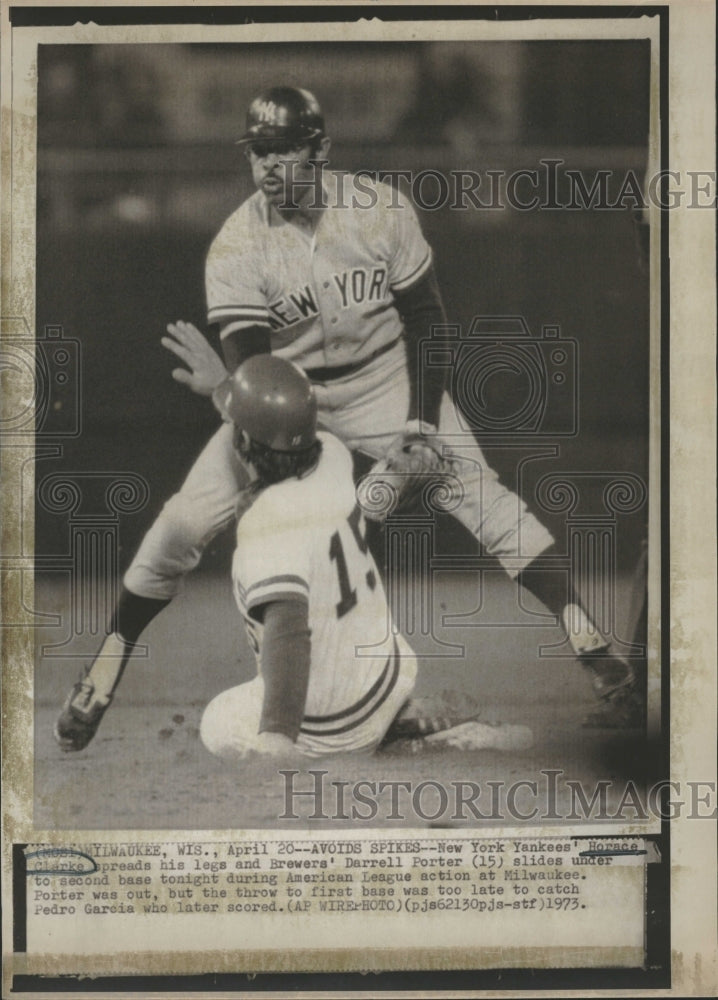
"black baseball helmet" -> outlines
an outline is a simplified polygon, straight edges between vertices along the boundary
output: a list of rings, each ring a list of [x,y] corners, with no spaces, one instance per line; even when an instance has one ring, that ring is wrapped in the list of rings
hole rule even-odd
[[[289,87],[276,87],[265,91],[253,100],[248,109],[245,134],[239,139],[238,143],[249,143],[256,140],[285,140],[302,142],[311,140],[324,135],[324,119],[319,105],[313,94],[307,90]]]
[[[229,380],[224,406],[227,414],[239,430],[245,430],[251,439],[276,451],[287,452],[305,451],[316,441],[317,403],[313,387],[305,374],[291,362],[269,354],[260,354],[251,357],[242,363]]]

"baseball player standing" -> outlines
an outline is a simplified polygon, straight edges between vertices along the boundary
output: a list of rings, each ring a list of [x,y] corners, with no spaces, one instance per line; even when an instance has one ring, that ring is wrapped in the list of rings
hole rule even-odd
[[[278,86],[262,94],[249,105],[246,131],[242,139],[257,191],[228,218],[210,248],[206,264],[207,322],[219,328],[224,365],[195,327],[185,323],[170,324],[164,344],[189,366],[172,372],[175,378],[201,394],[219,393],[228,374],[249,357],[270,352],[303,368],[315,388],[320,425],[353,449],[378,459],[388,456],[397,468],[417,471],[439,468],[439,438],[461,439],[461,449],[449,457],[463,484],[463,501],[454,514],[518,583],[531,591],[563,623],[579,661],[590,671],[596,693],[603,701],[598,724],[633,725],[640,721],[641,708],[631,665],[614,655],[560,572],[531,568],[535,557],[552,554],[553,538],[520,498],[501,484],[473,438],[467,439],[445,387],[442,368],[422,368],[420,345],[445,318],[428,246],[412,206],[397,190],[368,178],[332,172],[325,168],[330,144],[317,100],[306,90]],[[202,452],[179,492],[167,503],[145,537],[127,573],[109,633],[88,673],[70,694],[54,730],[59,743],[66,750],[80,750],[91,740],[141,631],[178,592],[183,575],[196,566],[208,541],[233,520],[238,492],[248,484],[248,472],[232,444],[232,425],[224,423]]]

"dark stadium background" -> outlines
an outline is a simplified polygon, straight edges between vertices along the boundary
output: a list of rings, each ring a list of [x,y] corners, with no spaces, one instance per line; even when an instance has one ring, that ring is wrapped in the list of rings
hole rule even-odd
[[[650,45],[637,41],[281,45],[159,44],[39,46],[36,330],[61,327],[64,337],[79,341],[82,367],[80,434],[61,440],[62,455],[37,459],[36,481],[57,472],[132,472],[145,478],[151,491],[144,510],[119,517],[119,571],[123,571],[157,511],[178,485],[218,420],[210,405],[170,379],[174,360],[159,342],[167,322],[184,318],[205,329],[204,258],[210,242],[227,216],[252,190],[246,161],[233,140],[243,132],[246,105],[258,91],[277,83],[308,87],[320,98],[332,141],[331,164],[341,169],[540,170],[540,160],[562,160],[558,188],[565,193],[564,168],[580,170],[589,186],[597,170],[608,170],[613,197],[629,170],[642,182],[648,166]],[[612,210],[441,209],[419,213],[432,247],[449,320],[466,330],[475,316],[522,316],[537,342],[547,325],[578,344],[578,434],[557,439],[558,454],[525,466],[524,498],[536,510],[535,484],[544,474],[565,471],[648,474],[649,285],[644,230],[630,204]],[[228,532],[211,543],[197,578],[206,582],[158,619],[150,656],[161,664],[148,687],[143,661],[131,666],[121,694],[128,703],[204,701],[235,676],[232,649],[239,631],[227,579],[233,538]],[[38,575],[35,608],[60,614],[60,628],[38,628],[36,698],[49,709],[45,727],[39,729],[37,788],[59,781],[49,730],[51,714],[76,674],[79,658],[98,646],[102,624],[96,620],[81,642],[42,653],[42,643],[68,631],[68,517],[36,505],[36,551],[50,572]],[[490,693],[549,705],[578,672],[568,663],[525,683],[521,671],[536,645],[522,635],[496,660],[519,673],[484,677]],[[618,519],[617,570],[622,614],[646,529],[647,508]],[[491,383],[495,406],[511,406],[525,388],[507,372]],[[515,482],[517,450],[491,446],[489,458],[506,482]],[[447,519],[439,542],[443,553],[467,551],[464,531]],[[587,511],[601,512],[601,484],[588,487]],[[566,533],[561,516],[538,513],[561,540]],[[514,601],[506,584],[499,585],[494,600]],[[61,417],[50,406],[45,431]],[[85,804],[61,806],[82,817]]]
[[[151,488],[150,509],[122,523],[123,563],[128,560],[152,514],[177,485],[216,421],[209,404],[171,381],[172,358],[159,343],[167,321],[183,318],[205,328],[203,269],[207,247],[226,217],[252,191],[248,168],[233,140],[243,132],[245,108],[254,93],[277,80],[314,89],[322,104],[332,141],[331,165],[345,169],[540,169],[540,159],[559,159],[591,180],[599,168],[612,171],[612,194],[629,169],[642,181],[646,165],[648,122],[648,47],[639,42],[389,44],[381,46],[171,45],[39,46],[37,330],[50,323],[80,341],[83,366],[81,436],[65,442],[62,463],[53,460],[51,469],[130,470],[146,476]],[[449,319],[466,329],[475,315],[523,315],[535,338],[548,323],[579,343],[579,436],[560,442],[561,456],[550,468],[629,470],[646,475],[648,360],[648,279],[640,264],[638,233],[629,199],[623,209],[519,211],[445,208],[421,213],[422,224],[432,246]],[[66,540],[62,527],[42,511],[37,523],[37,551],[51,553]],[[491,459],[505,478],[512,479],[514,455],[491,448]],[[624,540],[622,559],[634,560],[633,539]],[[422,190],[427,201],[438,196],[429,179]],[[507,375],[498,390],[520,392]],[[518,191],[525,200],[533,193],[525,186]]]

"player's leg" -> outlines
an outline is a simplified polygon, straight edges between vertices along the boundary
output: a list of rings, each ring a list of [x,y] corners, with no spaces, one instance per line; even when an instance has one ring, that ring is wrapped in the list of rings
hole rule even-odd
[[[239,491],[247,482],[247,475],[232,445],[232,428],[226,423],[212,437],[194,464],[179,492],[168,501],[145,536],[124,578],[122,590],[105,638],[92,664],[69,694],[55,727],[55,737],[64,750],[82,750],[92,739],[119,683],[132,651],[144,629],[179,591],[184,575],[196,566],[208,542],[233,519]]]
[[[573,586],[559,570],[537,570],[533,561],[551,554],[554,541],[550,533],[529,510],[521,498],[501,484],[496,474],[488,465],[474,437],[458,420],[454,405],[447,393],[442,402],[439,433],[451,442],[458,475],[463,487],[463,497],[455,515],[481,543],[487,553],[496,557],[512,579],[535,595],[563,624],[577,658],[590,671],[596,694],[607,701],[610,709],[605,718],[606,724],[633,724],[639,721],[640,706],[635,694],[634,672],[626,661],[612,655],[608,644],[591,620]],[[369,366],[355,379],[318,388],[320,417],[325,425],[351,447],[380,458],[404,427],[409,401],[409,384],[403,355],[393,350]]]
[[[256,747],[262,710],[264,687],[262,678],[258,676],[252,680],[221,692],[206,707],[200,723],[200,738],[209,752],[230,764],[236,764],[245,760]]]
[[[253,680],[222,692],[209,703],[203,714],[200,726],[200,736],[206,748],[214,755],[231,764],[241,763],[256,750],[264,695],[264,683],[259,675]],[[341,727],[333,723],[330,729],[339,731],[320,735],[314,732],[318,724],[313,718],[311,733],[301,730],[296,741],[296,749],[309,759],[347,753],[370,753],[380,744],[394,717],[413,691],[417,667],[415,657],[400,659],[397,675],[391,690],[374,711],[351,728]]]
[[[310,758],[314,758],[345,753],[372,752],[381,742],[392,721],[413,691],[417,669],[416,658],[412,655],[399,656],[396,661],[396,672],[376,706],[349,726],[338,725],[333,713],[329,713],[327,732],[323,734],[315,732],[322,725],[312,717],[311,726],[303,726],[296,741],[297,751]],[[241,763],[256,749],[264,695],[264,681],[259,675],[253,680],[222,692],[211,701],[203,713],[200,729],[201,739],[209,751],[229,763]],[[397,639],[398,651],[411,654],[411,649],[400,635]],[[335,710],[340,711],[347,706],[337,705]]]
[[[390,351],[372,362],[353,377],[314,385],[318,403],[318,418],[320,426],[334,434],[352,451],[359,451],[375,459],[383,457],[389,446],[405,427],[408,404],[408,387],[404,346],[400,343]]]
[[[641,720],[641,705],[637,696],[634,671],[628,662],[612,653],[609,642],[600,632],[586,610],[572,580],[566,578],[565,572],[551,567],[551,557],[558,555],[553,538],[548,531],[529,510],[521,498],[501,484],[493,470],[488,468],[481,450],[459,423],[453,402],[446,394],[442,403],[439,429],[453,444],[457,462],[457,472],[465,491],[462,503],[454,514],[479,540],[488,554],[495,556],[518,585],[533,594],[562,624],[577,659],[590,673],[595,694],[605,702],[607,711],[602,716],[594,712],[589,723],[619,726],[638,725]]]
[[[594,691],[604,704],[600,709],[585,716],[584,725],[597,727],[616,728],[639,726],[643,723],[643,700],[635,671],[629,662],[613,653],[609,642],[601,633],[587,612],[572,584],[560,571],[536,566],[537,561],[530,563],[516,575],[517,583],[532,594],[550,611],[559,618],[578,661],[589,673]],[[542,561],[558,554],[553,544],[542,555]]]
[[[434,748],[449,748],[463,750],[488,750],[516,751],[526,749],[533,745],[533,733],[527,725],[496,722],[488,723],[481,720],[482,710],[478,703],[464,692],[445,691],[417,698],[413,697],[407,701],[393,720],[384,737],[381,749],[388,752],[415,753]]]
[[[215,433],[196,460],[178,493],[168,501],[145,536],[124,578],[124,585],[131,592],[149,600],[168,601],[179,593],[183,576],[197,565],[208,542],[233,520],[239,492],[249,483],[248,474],[232,444],[232,425],[225,423]]]
[[[306,755],[313,758],[348,753],[372,753],[382,742],[394,719],[406,704],[414,690],[418,666],[416,657],[404,637],[397,634],[396,639],[397,656],[390,659],[390,676],[385,687],[377,692],[372,700],[365,702],[360,710],[352,713],[346,704],[337,704],[327,709],[327,722],[312,717],[311,724],[303,723],[296,742],[297,748]],[[349,652],[349,658],[344,667],[350,672],[354,666]]]

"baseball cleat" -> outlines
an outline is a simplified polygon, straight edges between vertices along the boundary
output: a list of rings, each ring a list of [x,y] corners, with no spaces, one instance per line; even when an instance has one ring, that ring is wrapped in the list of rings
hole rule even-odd
[[[94,737],[104,714],[112,699],[112,695],[103,697],[96,695],[94,684],[89,679],[89,669],[73,687],[56,721],[53,732],[56,740],[61,749],[66,752],[75,752],[83,750]]]
[[[449,729],[426,736],[423,741],[431,747],[448,747],[458,750],[486,750],[515,751],[526,750],[533,746],[534,738],[532,730],[526,726],[501,723],[492,725],[475,720],[466,722]]]
[[[454,728],[459,724],[469,720],[465,718],[459,718],[446,715],[421,715],[413,717],[399,717],[394,720],[385,738],[386,740],[405,739],[420,739]]]
[[[478,703],[470,695],[447,690],[437,694],[410,698],[394,719],[385,737],[384,743],[396,740],[418,739],[453,728],[462,723],[477,719],[480,711]]]
[[[645,707],[638,689],[637,679],[633,668],[626,660],[612,655],[605,650],[596,655],[579,657],[579,662],[591,673],[593,690],[603,703],[598,709],[590,713],[583,719],[582,726],[589,728],[607,728],[614,729],[639,728],[644,724]]]
[[[586,715],[582,721],[582,727],[587,728],[618,729],[641,729],[645,723],[645,706],[643,700],[635,688],[627,687],[615,690],[608,695],[600,706]]]
[[[562,619],[570,642],[580,664],[590,672],[594,692],[603,704],[585,717],[582,723],[583,727],[622,729],[643,726],[646,706],[639,690],[639,683],[633,668],[626,660],[611,653],[609,643],[592,623],[581,606],[576,604],[568,604],[563,612]]]

